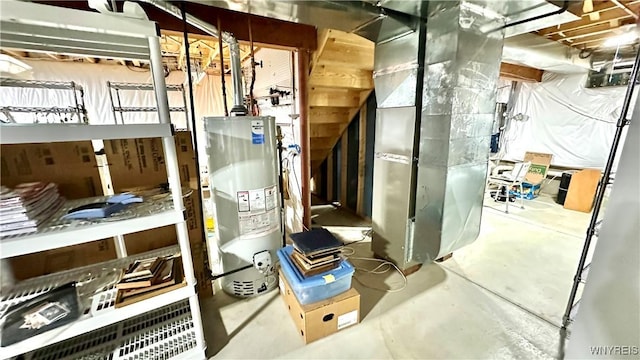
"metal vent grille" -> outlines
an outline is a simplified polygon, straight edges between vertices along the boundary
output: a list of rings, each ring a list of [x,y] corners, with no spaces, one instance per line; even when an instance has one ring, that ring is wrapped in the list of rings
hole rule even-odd
[[[233,281],[233,291],[234,295],[239,296],[251,296],[255,294],[254,282],[252,281]]]
[[[184,354],[191,350],[196,350],[197,341],[194,326],[189,308],[188,299],[125,321],[119,324],[115,324],[57,344],[35,351],[30,359],[41,360],[66,359],[102,359],[115,360],[124,359],[128,360],[149,359],[167,359]]]

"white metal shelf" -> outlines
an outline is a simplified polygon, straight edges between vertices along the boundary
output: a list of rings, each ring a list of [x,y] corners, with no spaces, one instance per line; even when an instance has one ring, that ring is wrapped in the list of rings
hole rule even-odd
[[[134,83],[112,82],[108,82],[108,86],[114,89],[125,90],[154,90],[153,84],[149,83],[148,84],[142,83]],[[166,84],[166,91],[182,91],[184,87],[182,84]]]
[[[195,284],[187,284],[187,286],[117,309],[113,308],[116,289],[112,286],[108,289],[94,295],[91,310],[74,322],[49,331],[6,347],[0,347],[0,358],[5,359],[32,351],[42,347],[70,339],[88,332],[126,320],[144,313],[150,309],[170,305],[195,295]],[[167,255],[179,252],[177,245],[121,259],[114,260],[99,264],[29,280],[19,284],[0,300],[0,317],[12,305],[25,301],[70,281],[77,281],[83,278],[87,278],[86,274],[101,274],[105,268],[123,268],[136,259]]]
[[[0,86],[15,87],[28,88],[51,89],[62,89],[83,90],[82,86],[72,81],[68,82],[60,81],[51,81],[31,80],[27,80],[7,78],[0,78]]]
[[[77,337],[64,342],[42,348],[32,353],[28,358],[36,360],[71,359],[121,359],[125,360],[150,359],[193,359],[204,358],[204,350],[197,347],[197,336],[188,301],[182,301],[152,311],[145,314]]]
[[[170,124],[142,124],[120,125],[94,125],[72,124],[5,124],[0,126],[0,143],[7,144],[44,143],[70,141],[122,139],[162,137],[167,137],[172,136],[172,129]]]
[[[119,235],[127,234],[175,224],[184,221],[183,212],[173,209],[172,202],[147,200],[143,203],[133,204],[122,211],[115,214],[110,218],[98,222],[71,220],[60,220],[61,216],[65,214],[71,209],[86,204],[103,200],[104,197],[67,201],[61,209],[35,233],[23,235],[17,235],[6,237],[0,239],[0,258],[6,258],[99,240]]]
[[[115,107],[114,106],[113,111],[118,112],[157,112],[159,108],[155,107]],[[169,107],[169,111],[172,112],[185,112],[187,108],[183,107]]]

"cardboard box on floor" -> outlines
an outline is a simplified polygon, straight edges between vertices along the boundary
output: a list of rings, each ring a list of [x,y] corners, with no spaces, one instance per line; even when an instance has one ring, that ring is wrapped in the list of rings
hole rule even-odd
[[[353,288],[344,293],[322,301],[305,305],[300,305],[284,276],[280,272],[279,282],[279,286],[282,297],[296,326],[298,333],[306,344],[322,338],[359,323],[360,319],[360,294]]]
[[[563,207],[566,209],[589,213],[592,209],[599,182],[602,176],[602,172],[597,169],[585,169],[577,172],[572,175],[565,201]]]
[[[540,184],[546,177],[547,172],[550,166],[553,155],[551,154],[530,152],[526,152],[524,158],[524,162],[532,162],[528,172],[525,177],[525,182],[534,185]]]

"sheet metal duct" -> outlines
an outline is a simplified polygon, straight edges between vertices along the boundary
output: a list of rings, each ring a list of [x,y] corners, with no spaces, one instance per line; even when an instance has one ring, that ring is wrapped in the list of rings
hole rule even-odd
[[[436,259],[474,241],[479,233],[497,84],[505,30],[498,30],[506,23],[557,10],[559,6],[540,0],[488,1],[484,0],[452,1],[389,0],[347,1],[204,0],[198,2],[253,14],[352,32],[376,42],[374,79],[378,106],[376,124],[372,221],[374,230],[372,246],[375,253],[395,262],[403,269]],[[509,28],[512,34],[566,21],[553,16],[526,25],[528,29]]]
[[[535,68],[556,73],[583,73],[591,69],[591,59],[588,58],[584,59],[579,56],[580,50],[564,45],[552,40],[546,39],[540,36],[527,33],[505,39],[503,55],[503,61]]]
[[[376,45],[374,78],[378,104],[375,144],[373,209],[372,216],[374,232],[372,247],[375,254],[392,260],[404,269],[436,259],[475,240],[479,232],[496,93],[503,42],[504,30],[492,31],[504,24],[504,17],[499,15],[507,10],[502,2],[482,4],[469,1],[432,1],[420,7],[426,17],[417,24],[417,31],[390,39],[383,37]]]
[[[240,51],[237,39],[231,34],[227,32],[221,32],[214,26],[194,16],[187,14],[186,21],[191,25],[214,37],[221,37],[223,41],[229,45],[230,53],[231,71],[234,96],[234,105],[231,111],[231,115],[238,116],[247,115],[247,110],[244,104],[244,97],[242,83],[242,75]],[[177,18],[182,19],[182,11],[177,7],[165,1],[159,0],[139,0],[156,7]]]

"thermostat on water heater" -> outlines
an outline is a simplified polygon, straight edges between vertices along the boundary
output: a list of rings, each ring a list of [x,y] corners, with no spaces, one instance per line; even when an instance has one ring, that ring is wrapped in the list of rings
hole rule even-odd
[[[272,262],[270,253],[268,250],[264,250],[253,255],[253,260],[254,266],[259,272],[264,273],[268,272],[271,267]]]

